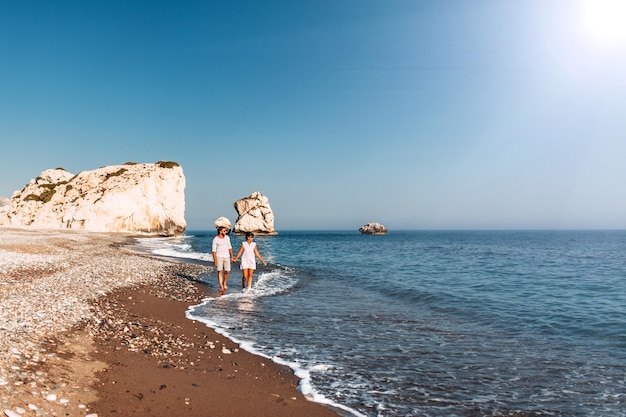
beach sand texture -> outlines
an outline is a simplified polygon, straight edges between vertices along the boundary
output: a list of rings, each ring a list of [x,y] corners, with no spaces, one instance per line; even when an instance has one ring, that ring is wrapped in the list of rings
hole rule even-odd
[[[326,406],[308,401],[297,389],[298,380],[288,368],[242,350],[235,344],[201,323],[185,318],[187,308],[209,295],[209,288],[193,280],[201,273],[209,272],[205,266],[182,263],[135,253],[123,248],[131,236],[61,231],[0,228],[0,413],[9,416],[173,416],[338,416],[336,412]]]

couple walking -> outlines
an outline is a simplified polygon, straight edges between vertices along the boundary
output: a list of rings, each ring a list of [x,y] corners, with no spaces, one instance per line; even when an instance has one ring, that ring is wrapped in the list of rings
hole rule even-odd
[[[242,288],[251,288],[253,273],[256,268],[256,255],[266,266],[267,263],[260,254],[255,242],[253,242],[254,234],[250,232],[245,233],[245,240],[242,244],[236,256],[233,256],[233,253],[230,238],[227,234],[227,228],[223,227],[219,227],[217,236],[213,239],[212,246],[212,252],[214,263],[217,269],[217,274],[220,291],[222,292],[228,289],[227,282],[231,268],[231,260],[234,264],[241,256],[241,261],[240,268],[243,272],[242,283]]]

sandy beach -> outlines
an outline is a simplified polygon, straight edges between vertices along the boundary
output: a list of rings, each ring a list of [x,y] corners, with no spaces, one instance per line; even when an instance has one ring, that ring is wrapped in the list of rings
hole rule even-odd
[[[247,352],[203,324],[186,318],[185,313],[188,307],[213,294],[209,288],[195,280],[201,273],[211,273],[211,268],[168,260],[132,252],[125,247],[132,236],[59,231],[0,228],[0,412],[7,416],[172,416],[338,416],[336,412],[325,406],[307,400],[297,389],[298,380],[289,369]]]

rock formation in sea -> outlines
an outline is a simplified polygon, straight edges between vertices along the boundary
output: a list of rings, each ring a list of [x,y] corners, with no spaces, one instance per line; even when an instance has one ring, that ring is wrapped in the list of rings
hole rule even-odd
[[[50,169],[42,172],[37,178],[33,179],[22,190],[14,192],[7,210],[5,205],[0,213],[0,226],[25,226],[44,229],[73,229],[96,232],[122,232],[143,233],[170,236],[183,234],[186,228],[184,191],[186,184],[182,168],[178,163],[161,161],[153,164],[127,163],[123,165],[106,166],[92,171],[84,171],[74,175],[62,168]]]
[[[388,232],[388,229],[383,226],[382,224],[376,223],[368,223],[359,228],[359,232],[363,234],[384,234]]]
[[[264,235],[276,235],[277,233],[274,229],[274,215],[270,206],[268,198],[259,192],[253,192],[250,196],[240,199],[234,203],[234,207],[238,215],[233,231],[238,234],[242,233],[251,232]]]
[[[228,229],[229,233],[232,227],[229,219],[225,217],[219,217],[219,218],[215,220],[214,225],[216,229],[219,229],[220,227],[224,227]]]

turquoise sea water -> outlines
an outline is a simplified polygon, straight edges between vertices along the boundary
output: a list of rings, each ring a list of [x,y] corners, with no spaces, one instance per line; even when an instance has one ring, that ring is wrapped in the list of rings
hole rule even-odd
[[[626,231],[392,231],[385,235],[368,236],[353,232],[285,232],[276,236],[255,237],[261,253],[270,264],[258,267],[252,292],[240,291],[241,275],[237,264],[231,275],[228,294],[210,298],[187,314],[241,343],[244,348],[290,366],[302,379],[301,390],[313,400],[336,405],[345,416],[626,416]],[[141,240],[141,244],[159,254],[208,261],[214,231],[191,231],[181,238]],[[202,278],[213,288],[218,288],[215,273]],[[235,253],[242,238],[231,236]]]

